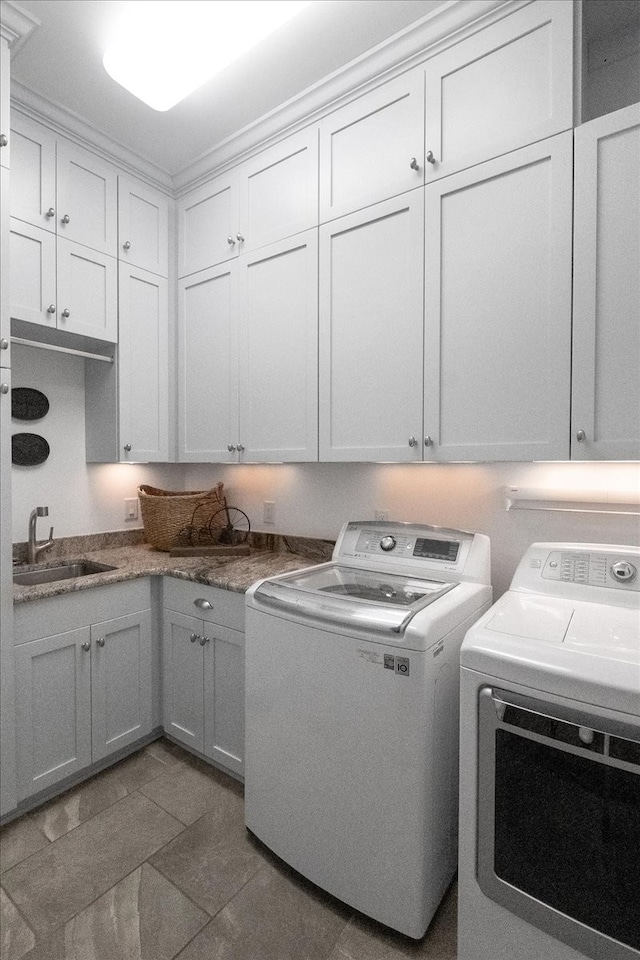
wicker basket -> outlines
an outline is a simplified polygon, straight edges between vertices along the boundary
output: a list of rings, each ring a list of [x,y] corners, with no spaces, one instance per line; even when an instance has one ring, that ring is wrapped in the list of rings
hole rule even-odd
[[[209,490],[173,492],[152,487],[146,484],[139,486],[138,493],[146,542],[160,550],[167,551],[182,529],[191,524],[195,511],[205,511],[209,514],[225,505],[223,482],[219,483]]]

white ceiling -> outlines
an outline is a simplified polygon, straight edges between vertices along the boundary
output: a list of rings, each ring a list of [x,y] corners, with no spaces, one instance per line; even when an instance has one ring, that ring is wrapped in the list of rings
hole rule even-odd
[[[41,22],[12,58],[12,79],[86,121],[113,140],[172,175],[239,130],[441,5],[445,0],[316,0],[290,23],[166,113],[158,113],[121,88],[105,73],[101,59],[113,24],[125,0],[19,0],[17,4]]]

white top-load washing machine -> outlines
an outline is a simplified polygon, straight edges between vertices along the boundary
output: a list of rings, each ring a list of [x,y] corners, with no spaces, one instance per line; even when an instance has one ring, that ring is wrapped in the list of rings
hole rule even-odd
[[[246,822],[249,829],[296,870],[349,905],[412,938],[421,938],[456,869],[459,645],[467,629],[491,605],[490,548],[487,536],[411,523],[353,522],[344,525],[330,562],[255,584],[246,595]]]
[[[468,633],[461,648],[461,754],[460,781],[459,960],[638,960],[640,956],[640,551],[638,547],[572,543],[535,543],[526,551],[509,589]]]

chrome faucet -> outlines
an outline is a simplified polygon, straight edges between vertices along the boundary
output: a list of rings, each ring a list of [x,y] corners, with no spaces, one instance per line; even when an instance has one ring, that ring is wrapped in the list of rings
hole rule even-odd
[[[29,564],[37,563],[38,555],[53,545],[53,527],[50,528],[49,539],[41,543],[37,543],[36,538],[36,525],[38,517],[44,517],[48,516],[48,506],[35,508],[31,513],[29,519],[29,530],[27,555]]]

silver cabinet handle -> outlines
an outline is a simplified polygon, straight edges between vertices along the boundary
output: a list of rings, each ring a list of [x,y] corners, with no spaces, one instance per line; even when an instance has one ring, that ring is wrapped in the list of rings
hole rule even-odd
[[[430,446],[434,443],[433,442],[431,437],[427,435],[424,439],[424,444],[426,447]]]
[[[1,134],[0,137],[0,147],[4,147],[8,145],[8,139],[6,135],[7,134]]]
[[[83,651],[88,652],[90,649],[91,643],[88,641],[81,643],[81,647]]]
[[[210,642],[210,638],[206,636],[201,636],[200,639],[200,646],[204,647],[206,643]]]
[[[9,390],[9,386],[7,383],[4,383],[0,384],[0,394],[4,395],[8,394]]]
[[[408,445],[412,448],[416,446],[417,445],[417,441],[415,437],[411,436],[408,440]]]
[[[46,212],[46,214],[45,214],[47,218],[53,218],[55,215],[55,209],[52,205]]]
[[[586,439],[586,434],[584,430],[581,429],[577,431],[576,438],[578,442],[584,442]]]
[[[420,168],[416,157],[412,157],[410,163],[410,168],[413,170],[418,171]]]
[[[68,308],[65,308],[62,312],[62,314],[61,314],[63,318],[69,318],[70,316],[70,312]]]
[[[243,444],[239,443],[238,442],[237,449],[239,453],[241,453],[245,450],[245,446]]]
[[[51,314],[55,314],[56,310],[56,305],[51,303],[47,309],[47,312]]]
[[[229,452],[233,452],[236,450],[236,446],[233,444],[229,443],[227,446],[227,448]]]
[[[106,638],[104,637],[99,637],[96,642],[98,647],[102,648],[105,646]]]
[[[5,350],[7,350],[9,346],[9,342],[7,339],[3,338],[1,339],[0,340],[0,349]]]
[[[126,252],[127,251],[131,248],[131,242],[128,240],[123,243],[123,248]]]
[[[193,631],[190,635],[190,643],[194,643],[200,639],[200,635],[194,632]]]
[[[68,224],[70,221],[70,216],[67,214],[66,214],[62,217],[61,222],[64,224]]]
[[[430,150],[429,150],[426,155],[426,159],[428,163],[432,164],[436,164],[436,159],[432,151]]]
[[[129,443],[128,443],[124,445],[124,451],[128,453],[129,451],[130,453],[132,449],[132,445]]]
[[[236,236],[238,242],[244,242],[245,239],[244,236],[239,233],[237,233]]]
[[[208,610],[212,610],[213,606],[211,602],[206,599],[202,598],[198,598],[194,600],[194,605],[200,609]]]
[[[227,243],[230,245],[235,245],[236,242],[234,238],[230,235],[227,238]]]

